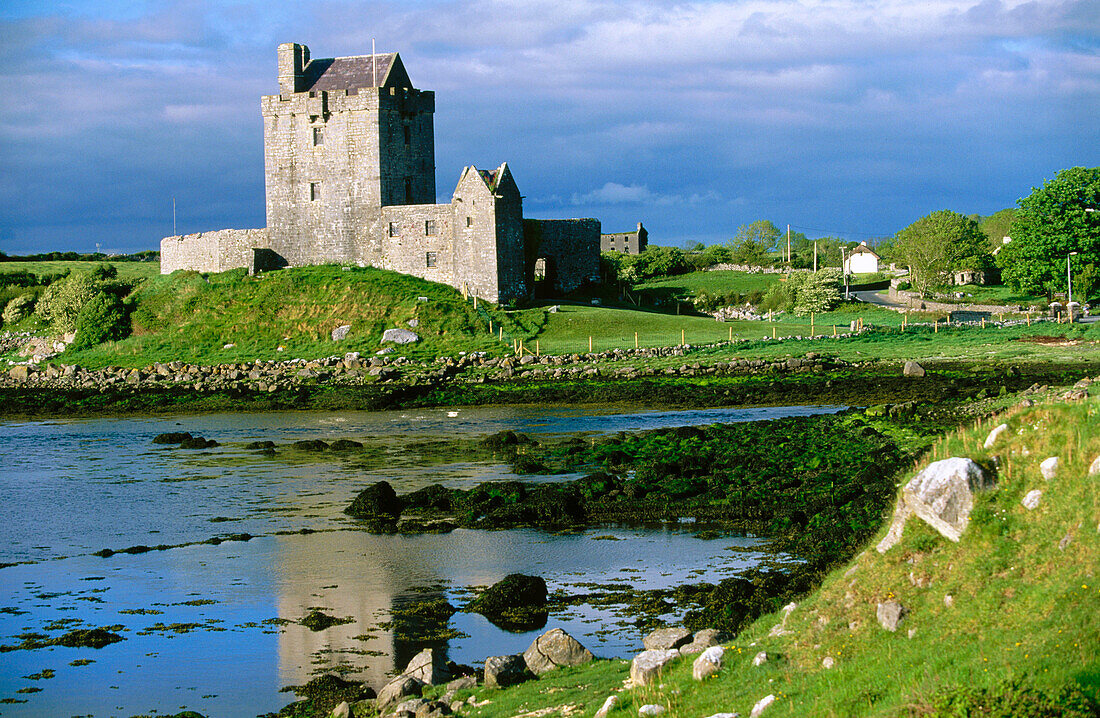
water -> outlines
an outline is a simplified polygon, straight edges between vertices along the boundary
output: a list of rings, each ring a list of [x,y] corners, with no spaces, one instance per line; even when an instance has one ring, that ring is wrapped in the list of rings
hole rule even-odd
[[[0,645],[17,645],[28,631],[55,637],[74,628],[110,626],[126,639],[101,649],[53,647],[0,653],[0,698],[27,702],[0,704],[0,715],[122,715],[189,709],[216,716],[251,716],[280,708],[294,697],[277,689],[334,669],[378,687],[419,648],[379,626],[395,605],[438,596],[461,606],[470,586],[487,585],[514,571],[544,576],[551,590],[586,593],[583,582],[618,582],[642,589],[722,579],[760,561],[759,540],[743,537],[700,540],[690,526],[604,527],[566,536],[526,529],[494,532],[459,530],[444,535],[378,536],[365,533],[341,510],[367,484],[386,478],[400,494],[437,481],[455,487],[512,476],[505,466],[475,462],[447,450],[448,439],[484,436],[505,429],[548,435],[603,432],[750,420],[836,411],[839,407],[601,412],[539,407],[376,412],[286,413],[12,423],[0,424],[0,562],[19,564],[0,569]],[[640,648],[642,632],[613,609],[584,606],[551,615],[548,626],[561,626],[601,656],[625,656]],[[513,635],[474,614],[456,613],[449,625],[462,633],[447,646],[450,659],[472,664],[490,655],[521,652],[540,631]],[[251,440],[271,440],[280,445],[306,438],[351,438],[367,444],[361,452],[263,456],[242,448]],[[184,430],[218,440],[223,446],[202,453],[150,444],[156,433]],[[316,633],[294,623],[314,608],[353,621]],[[140,554],[90,555],[103,548],[117,550],[139,544],[185,546]],[[245,532],[257,536],[250,541],[195,545],[215,535]]]

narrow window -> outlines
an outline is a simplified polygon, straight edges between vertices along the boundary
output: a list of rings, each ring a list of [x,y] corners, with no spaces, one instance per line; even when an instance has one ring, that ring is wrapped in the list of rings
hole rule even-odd
[[[413,194],[411,180],[405,180],[405,204],[413,204]]]
[[[466,219],[466,225],[468,228],[473,226],[473,219],[471,216],[467,216]]]
[[[312,132],[313,146],[320,146],[324,145],[324,131],[322,127],[313,127]]]
[[[410,127],[407,123],[403,126],[404,136],[404,142],[406,146],[410,145],[411,141],[411,132]]]
[[[313,182],[310,182],[310,201],[318,201],[321,197],[321,182],[317,181]]]
[[[397,222],[389,222],[389,237],[396,237],[400,235],[399,226]]]
[[[426,267],[431,268],[436,267],[437,259],[437,252],[426,252]]]
[[[425,236],[436,236],[436,227],[435,220],[425,220]]]

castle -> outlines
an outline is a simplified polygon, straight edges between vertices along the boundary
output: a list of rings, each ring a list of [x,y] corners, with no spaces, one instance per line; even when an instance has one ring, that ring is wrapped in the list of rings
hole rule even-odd
[[[290,266],[337,263],[388,269],[451,285],[488,301],[501,302],[541,293],[565,293],[599,280],[600,223],[595,219],[541,220],[523,219],[522,198],[506,162],[491,171],[465,167],[448,204],[436,204],[434,145],[434,92],[414,88],[398,53],[312,60],[307,46],[288,42],[278,47],[279,94],[261,97],[264,137],[267,228],[230,229],[164,238],[161,242],[161,271],[189,270],[216,272],[245,267],[251,272]]]

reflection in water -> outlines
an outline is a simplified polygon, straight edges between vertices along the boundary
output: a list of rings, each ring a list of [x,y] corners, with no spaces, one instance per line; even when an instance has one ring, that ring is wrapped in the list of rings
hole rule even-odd
[[[401,493],[439,480],[455,487],[512,475],[502,466],[425,456],[433,442],[461,436],[477,438],[506,429],[553,434],[611,431],[756,419],[837,410],[797,407],[788,409],[588,413],[565,408],[429,410],[410,412],[295,413],[10,423],[0,429],[0,562],[34,562],[0,569],[0,645],[17,645],[28,632],[55,638],[70,629],[112,625],[126,639],[99,650],[55,647],[6,652],[0,671],[0,697],[28,701],[4,706],[4,715],[126,715],[188,708],[212,716],[253,716],[290,702],[280,686],[304,683],[319,672],[340,670],[378,687],[420,647],[381,627],[404,602],[439,597],[462,606],[469,586],[491,584],[512,571],[541,575],[552,591],[587,592],[580,584],[618,582],[642,589],[725,578],[761,560],[753,550],[753,539],[700,540],[675,528],[603,529],[568,536],[525,530],[491,532],[458,530],[446,535],[378,536],[362,532],[341,510],[366,483],[385,478]],[[641,646],[641,632],[612,608],[583,606],[549,618],[602,656],[624,656]],[[450,659],[471,665],[489,655],[522,652],[536,635],[505,633],[477,615],[457,613],[449,625],[464,635],[448,643]],[[282,444],[305,438],[350,438],[365,442],[373,462],[337,454],[262,457],[243,449],[247,442],[263,439]],[[258,537],[246,542],[208,544],[100,558],[90,554],[103,548],[199,542],[216,535],[247,532]],[[151,445],[157,433],[184,430],[218,440],[222,446],[207,453]],[[354,621],[314,633],[294,622],[281,626],[272,619],[300,620],[312,609]],[[48,667],[55,679],[29,679]]]

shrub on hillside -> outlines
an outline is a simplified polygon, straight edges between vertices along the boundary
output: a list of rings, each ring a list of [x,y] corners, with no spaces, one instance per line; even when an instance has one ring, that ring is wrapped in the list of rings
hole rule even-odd
[[[117,295],[101,291],[82,307],[76,318],[74,328],[77,335],[71,345],[72,349],[87,349],[105,341],[121,339],[127,334],[128,325],[126,308],[122,300]]]
[[[100,283],[89,273],[76,273],[50,285],[42,295],[37,304],[35,312],[38,317],[49,324],[52,330],[61,333],[75,331],[77,317],[83,307],[100,292]]]
[[[33,312],[35,300],[34,295],[30,293],[26,293],[15,297],[8,302],[4,308],[2,316],[2,321],[5,326],[9,326],[17,323],[29,316]]]

